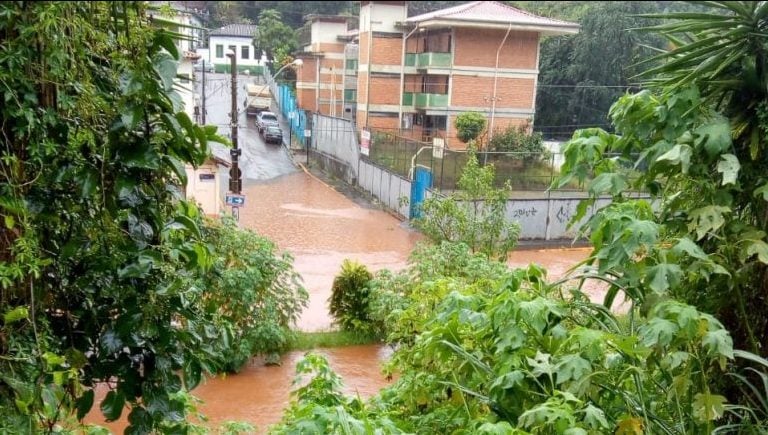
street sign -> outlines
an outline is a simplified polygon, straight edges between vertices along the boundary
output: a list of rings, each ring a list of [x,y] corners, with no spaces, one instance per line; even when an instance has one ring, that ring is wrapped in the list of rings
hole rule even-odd
[[[232,206],[232,214],[234,219],[239,222],[239,207],[235,206]]]
[[[227,205],[230,205],[234,207],[241,206],[245,205],[245,195],[243,195],[228,193],[227,195],[226,193],[225,201]]]
[[[371,132],[368,130],[362,130],[361,133],[361,154],[367,156],[369,155],[370,147]]]
[[[444,154],[445,142],[443,138],[434,137],[433,140],[433,146],[432,150],[433,158],[438,159],[442,159]]]
[[[311,129],[305,129],[304,132],[304,137],[307,138],[311,137]]]

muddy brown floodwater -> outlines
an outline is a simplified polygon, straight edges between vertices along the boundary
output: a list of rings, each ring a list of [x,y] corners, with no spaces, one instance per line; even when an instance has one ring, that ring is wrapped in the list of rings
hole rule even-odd
[[[240,211],[241,226],[253,229],[276,242],[279,248],[293,254],[295,270],[300,274],[310,295],[309,305],[300,318],[297,328],[307,331],[327,330],[332,326],[326,305],[333,279],[345,258],[355,259],[373,270],[385,268],[396,270],[404,267],[411,249],[423,237],[386,212],[359,205],[308,174],[297,172],[270,180],[250,183],[243,188],[249,203]],[[230,420],[246,421],[257,426],[262,434],[270,424],[278,422],[288,402],[296,363],[305,352],[291,352],[283,356],[281,366],[267,367],[257,358],[237,374],[209,378],[193,392],[204,402],[198,409],[209,418],[211,428]],[[332,367],[344,380],[347,392],[367,398],[389,383],[379,371],[380,363],[392,353],[387,346],[369,345],[318,350],[327,356]],[[533,262],[547,267],[549,279],[559,278],[572,266],[585,258],[589,251],[585,249],[557,249],[553,250],[522,250],[512,253],[508,264],[521,267]],[[120,422],[105,424],[97,405],[107,392],[100,388],[94,408],[85,421],[103,425],[116,432],[121,432],[126,424],[126,412]]]

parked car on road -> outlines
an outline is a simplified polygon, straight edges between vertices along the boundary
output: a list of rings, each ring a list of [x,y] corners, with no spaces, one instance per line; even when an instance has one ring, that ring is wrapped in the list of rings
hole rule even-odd
[[[194,71],[201,72],[202,72],[203,68],[203,64],[202,61],[199,61],[195,63],[194,62],[193,67]],[[211,62],[206,62],[205,65],[205,71],[209,73],[213,73],[214,71],[214,66]]]
[[[263,136],[266,143],[273,143],[282,144],[282,130],[277,126],[267,126],[263,132]]]
[[[259,133],[263,133],[266,127],[271,126],[275,126],[279,127],[278,118],[274,113],[266,111],[262,111],[257,115],[255,123]]]

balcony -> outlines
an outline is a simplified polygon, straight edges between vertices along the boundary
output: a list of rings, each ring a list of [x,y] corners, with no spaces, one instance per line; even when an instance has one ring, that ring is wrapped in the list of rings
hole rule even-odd
[[[444,108],[448,107],[449,103],[449,98],[448,94],[416,93],[413,97],[413,104],[415,108],[425,109],[432,108]]]
[[[410,92],[404,92],[402,96],[402,105],[405,106],[413,106],[414,98],[414,93]]]
[[[423,53],[406,53],[405,58],[405,66],[412,66],[420,69],[435,68],[449,68],[452,64],[452,54],[449,52],[425,52]]]

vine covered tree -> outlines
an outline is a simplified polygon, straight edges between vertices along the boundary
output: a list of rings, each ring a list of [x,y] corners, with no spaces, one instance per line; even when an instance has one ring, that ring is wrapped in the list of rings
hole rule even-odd
[[[283,332],[305,300],[287,258],[275,258],[274,246],[253,235],[234,235],[226,228],[211,235],[197,207],[181,199],[186,165],[199,166],[209,157],[209,141],[225,142],[212,126],[196,126],[185,113],[175,83],[178,54],[174,39],[181,37],[152,25],[144,2],[0,2],[0,99],[0,157],[0,315],[0,433],[37,433],[72,428],[94,407],[95,387],[102,384],[110,388],[99,407],[107,421],[117,420],[128,405],[128,433],[184,433],[188,428],[183,391],[196,387],[204,371],[214,372],[255,352],[270,352],[280,347]],[[227,261],[232,238],[248,241],[248,250],[237,247],[242,262]],[[270,315],[252,316],[253,299],[271,305]],[[250,286],[247,294],[232,288],[233,274]],[[270,342],[253,332],[270,328]],[[277,294],[287,303],[272,303]]]

